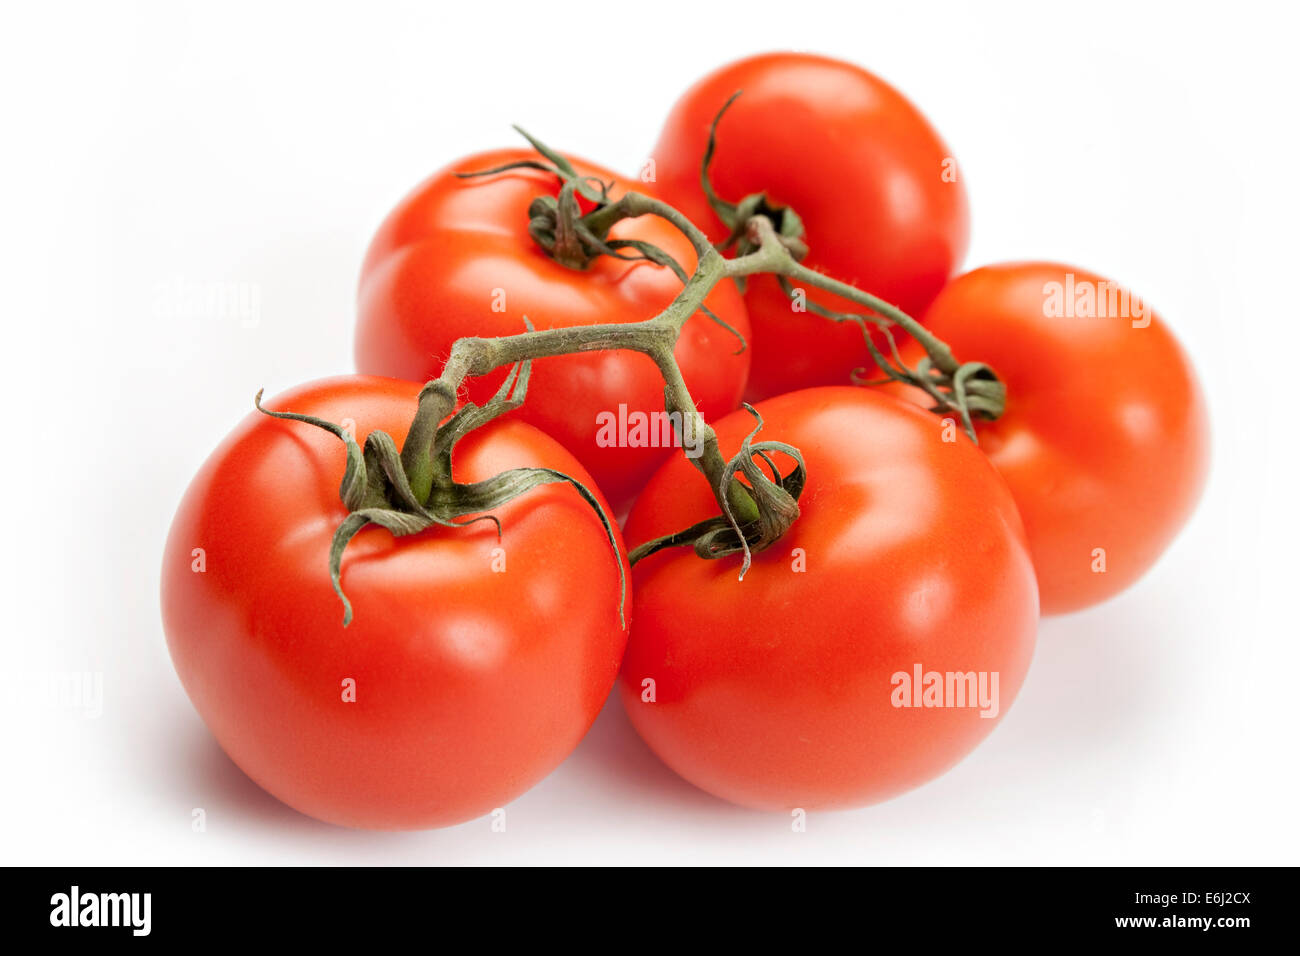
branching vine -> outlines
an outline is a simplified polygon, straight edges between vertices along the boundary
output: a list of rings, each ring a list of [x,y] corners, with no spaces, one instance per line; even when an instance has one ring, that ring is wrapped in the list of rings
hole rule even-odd
[[[734,457],[724,458],[714,429],[699,414],[673,352],[683,325],[698,311],[744,339],[704,305],[706,297],[724,279],[743,284],[750,275],[773,273],[791,298],[808,286],[860,305],[862,314],[834,311],[809,301],[806,308],[832,321],[853,323],[861,327],[867,350],[885,378],[923,389],[938,412],[958,414],[971,441],[976,440],[974,419],[1000,416],[1006,390],[987,364],[957,361],[948,346],[895,306],[802,264],[807,252],[802,222],[792,208],[775,206],[761,192],[732,203],[718,197],[708,177],[719,123],[738,92],[715,117],[701,169],[702,189],[731,234],[715,246],[698,226],[669,204],[636,190],[613,196],[613,184],[579,174],[566,158],[517,127],[540,157],[458,174],[469,179],[526,168],[556,176],[559,194],[536,198],[527,209],[529,236],[562,266],[585,271],[599,256],[648,261],[671,270],[683,281],[681,292],[657,315],[638,322],[528,330],[500,338],[466,337],[455,341],[440,375],[422,388],[413,420],[399,453],[393,438],[382,432],[371,432],[362,449],[342,427],[313,417],[262,409],[267,415],[309,423],[341,437],[348,451],[340,497],[350,513],[334,533],[329,559],[331,578],[345,608],[345,625],[351,620],[351,607],[340,585],[341,558],[346,545],[361,528],[373,523],[397,535],[413,534],[434,525],[455,526],[479,520],[499,521],[488,512],[542,484],[567,481],[598,512],[612,547],[615,532],[592,492],[575,479],[546,468],[513,469],[476,484],[460,484],[452,478],[451,458],[458,439],[524,402],[532,359],[598,350],[629,349],[652,358],[665,380],[665,409],[703,452],[689,459],[707,480],[719,506],[719,515],[633,549],[632,562],[667,547],[690,545],[704,559],[743,553],[742,578],[754,552],[770,547],[797,520],[806,471],[799,449],[778,441],[753,441],[763,424],[756,410],[746,406],[758,423]],[[673,225],[692,245],[697,261],[691,273],[663,249],[643,241],[611,238],[611,229],[620,221],[654,215]],[[512,371],[488,404],[456,406],[464,380],[508,366]],[[892,333],[899,327],[918,341],[927,355],[912,368],[903,362]],[[884,332],[888,355],[873,342],[872,328]],[[772,456],[779,453],[794,463],[784,475]],[[625,598],[626,582],[621,558],[620,575]],[[592,208],[584,214],[579,197]]]

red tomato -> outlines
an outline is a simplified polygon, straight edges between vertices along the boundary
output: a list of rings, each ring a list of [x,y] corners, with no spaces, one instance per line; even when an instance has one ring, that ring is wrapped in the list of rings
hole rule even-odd
[[[484,179],[458,179],[455,172],[480,170],[538,156],[528,150],[503,150],[466,157],[439,171],[409,194],[386,219],[372,242],[362,270],[355,352],[358,371],[422,381],[437,377],[455,339],[466,336],[505,337],[525,330],[525,315],[538,329],[645,320],[659,313],[680,291],[683,283],[665,266],[600,257],[584,272],[568,268],[551,259],[528,234],[529,206],[534,197],[559,194],[556,177],[539,171],[517,170]],[[670,451],[660,447],[605,447],[598,443],[597,415],[606,411],[617,416],[622,403],[631,415],[664,411],[663,378],[649,357],[628,351],[604,351],[535,360],[528,402],[516,415],[544,430],[577,456],[620,511]],[[687,321],[674,353],[701,413],[709,420],[736,408],[750,367],[748,350],[737,354],[740,340],[700,312]],[[670,253],[690,273],[697,263],[691,245],[674,227],[652,216],[617,224],[610,237],[649,241]],[[748,340],[750,330],[742,301],[731,283],[722,283],[705,302],[715,313]],[[502,370],[471,382],[469,398],[482,404],[492,395],[506,373]],[[638,186],[594,165],[573,160],[578,172],[616,183],[615,196]]]
[[[791,393],[757,405],[766,423],[758,438],[785,441],[802,450],[808,481],[799,503],[802,514],[778,543],[758,554],[743,581],[737,579],[740,557],[706,561],[687,548],[665,549],[639,561],[633,570],[638,609],[619,682],[625,706],[638,733],[667,764],[692,783],[734,803],[765,809],[854,807],[882,800],[936,777],[975,747],[1011,703],[1031,661],[1036,629],[1038,594],[1018,515],[1005,484],[971,442],[944,442],[938,419],[881,394],[851,387],[827,387]],[[635,504],[626,528],[629,543],[639,544],[717,513],[712,497],[686,461],[674,459],[655,475]],[[900,674],[911,676],[919,666],[922,674],[983,673],[991,706],[985,718],[978,707],[895,706]],[[724,454],[734,453],[755,422],[741,410],[716,423]]]
[[[1207,474],[1209,440],[1206,410],[1195,370],[1172,333],[1141,301],[1115,283],[1093,273],[1062,264],[1031,262],[985,266],[954,279],[937,298],[923,320],[961,359],[987,362],[1007,385],[1007,411],[995,422],[976,422],[980,446],[1008,482],[1023,519],[1036,568],[1043,612],[1058,613],[1087,607],[1123,591],[1151,567],[1194,510]],[[928,401],[917,389],[901,389],[911,401]],[[913,363],[920,355],[908,348],[904,359]]]
[[[181,502],[166,547],[162,579],[163,618],[172,659],[191,700],[225,751],[258,784],[299,811],[336,824],[387,830],[452,825],[503,806],[549,773],[583,737],[612,687],[626,641],[619,620],[620,575],[605,530],[590,506],[567,483],[541,486],[494,511],[504,527],[500,542],[490,522],[400,537],[372,526],[356,535],[343,557],[342,584],[356,611],[347,629],[326,568],[331,534],[346,513],[338,494],[345,461],[343,443],[321,429],[252,413],[207,460]],[[266,406],[356,424],[357,439],[382,428],[400,444],[415,409],[418,384],[353,375],[306,384],[280,396]],[[468,436],[456,447],[455,472],[460,481],[481,480],[508,468],[546,465],[592,486],[584,469],[553,440],[521,421],[497,421]],[[355,682],[355,702],[344,702],[347,681]]]
[[[733,93],[743,91],[720,122],[711,177],[719,197],[734,202],[764,190],[773,204],[793,208],[803,222],[810,251],[805,264],[874,294],[914,315],[923,310],[963,259],[968,242],[968,209],[964,185],[948,149],[928,122],[906,98],[877,77],[849,63],[803,53],[768,53],[735,62],[710,74],[685,93],[673,107],[654,151],[659,193],[719,241],[729,233],[707,203],[698,177],[712,119]],[[858,328],[795,310],[773,276],[751,278],[745,298],[754,335],[748,394],[756,399],[812,385],[847,384],[854,369],[873,366]],[[808,298],[835,310],[860,313],[863,309],[837,297],[813,291]]]

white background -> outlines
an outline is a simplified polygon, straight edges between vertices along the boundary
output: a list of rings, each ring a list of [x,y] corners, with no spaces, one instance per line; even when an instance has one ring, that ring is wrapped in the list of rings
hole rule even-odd
[[[0,31],[3,411],[9,434],[3,488],[0,863],[185,863],[808,862],[895,863],[1296,863],[1297,529],[1295,234],[1297,216],[1294,31],[1260,7],[1234,3],[1231,13],[1091,2],[1079,6],[891,3],[599,4],[595,5],[409,4],[6,4]],[[615,705],[562,768],[508,808],[508,832],[492,833],[487,818],[447,830],[400,834],[357,833],[308,820],[263,793],[226,759],[191,707],[170,667],[156,597],[162,541],[185,484],[218,439],[248,410],[252,393],[350,369],[355,276],[370,234],[393,203],[425,174],[462,154],[514,142],[508,124],[518,121],[559,147],[630,172],[638,169],[672,100],[693,80],[725,60],[780,45],[851,58],[896,84],[926,111],[959,158],[974,203],[971,265],[1018,257],[1057,258],[1112,275],[1154,302],[1192,352],[1205,381],[1215,428],[1215,469],[1198,515],[1152,574],[1122,597],[1082,614],[1046,620],[1026,689],[992,737],[952,773],[877,808],[811,816],[806,834],[792,833],[789,818],[734,809],[681,782],[643,747]],[[166,293],[184,283],[250,283],[261,292],[260,324],[169,312]],[[105,701],[99,720],[43,705],[21,690],[43,674],[102,671]],[[193,807],[207,810],[207,833],[190,831]]]

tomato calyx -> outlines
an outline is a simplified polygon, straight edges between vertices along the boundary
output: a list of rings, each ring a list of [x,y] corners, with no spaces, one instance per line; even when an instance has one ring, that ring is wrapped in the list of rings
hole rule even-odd
[[[595,212],[611,204],[610,191],[615,185],[590,176],[580,176],[569,160],[516,125],[515,129],[543,158],[519,160],[484,169],[455,173],[461,179],[483,178],[514,170],[531,169],[555,175],[562,183],[558,196],[538,196],[528,206],[529,234],[554,260],[568,268],[583,272],[602,254],[615,254],[621,244],[609,242],[609,229],[615,220],[606,221],[588,218],[583,202]]]
[[[792,207],[774,204],[764,192],[749,194],[737,202],[729,202],[718,195],[709,176],[709,170],[716,150],[717,128],[723,116],[743,91],[737,90],[722,106],[712,122],[700,170],[700,183],[709,204],[719,218],[731,231],[716,247],[721,252],[732,250],[737,257],[743,257],[759,250],[761,243],[755,236],[751,224],[756,217],[763,217],[771,223],[773,231],[797,262],[807,255],[808,248],[803,239],[805,230],[802,219]],[[736,281],[741,291],[745,292],[745,277],[738,277]]]
[[[724,514],[697,523],[679,532],[645,542],[629,554],[631,564],[665,548],[690,545],[701,558],[716,559],[739,553],[744,555],[739,578],[743,579],[751,564],[752,553],[763,551],[779,539],[801,514],[797,502],[806,484],[806,467],[799,449],[786,443],[769,440],[755,443],[753,439],[763,427],[763,419],[754,407],[746,403],[743,407],[758,420],[756,426],[743,441],[739,453],[729,460],[721,476],[722,488],[726,487],[741,473],[751,506],[740,517],[726,495],[718,495]],[[784,476],[771,456],[772,452],[779,452],[794,460],[794,467]],[[754,461],[756,457],[763,461],[767,472]]]
[[[310,424],[332,433],[344,442],[347,458],[339,494],[348,514],[332,535],[328,561],[332,585],[344,607],[343,626],[351,624],[353,608],[341,585],[341,559],[350,540],[367,525],[381,526],[396,537],[419,533],[433,526],[460,527],[480,521],[492,521],[500,538],[502,531],[501,521],[489,512],[541,485],[562,482],[570,484],[599,516],[619,567],[621,588],[619,610],[620,624],[625,627],[626,578],[613,527],[592,491],[573,477],[553,469],[538,467],[513,468],[478,482],[460,483],[452,478],[452,456],[456,444],[463,436],[523,404],[532,363],[526,360],[515,364],[494,397],[483,406],[468,402],[434,429],[430,448],[425,449],[433,478],[427,489],[419,490],[419,475],[407,462],[423,458],[398,449],[392,437],[382,430],[371,431],[361,448],[348,428],[313,416],[263,408],[261,389],[255,397],[256,410],[271,417]],[[427,434],[420,417],[437,404],[421,401],[406,444]]]
[[[614,185],[593,177],[581,177],[567,158],[516,125],[514,129],[546,160],[521,160],[482,170],[455,173],[458,178],[469,179],[485,177],[517,169],[536,169],[556,176],[560,183],[559,196],[538,196],[528,206],[529,235],[553,260],[568,268],[583,272],[601,255],[626,261],[646,261],[670,269],[685,286],[691,278],[679,261],[660,247],[642,240],[610,238],[610,230],[618,222],[650,213],[652,201],[638,193],[628,193],[616,200],[610,195]],[[739,344],[735,354],[740,354],[748,347],[743,335],[700,301],[697,309],[735,337]],[[591,208],[584,210],[583,201]]]
[[[516,125],[514,129],[541,155],[541,160],[528,159],[515,161],[482,170],[459,172],[454,175],[463,179],[483,178],[518,169],[534,169],[556,176],[561,186],[558,196],[538,196],[528,206],[529,234],[551,258],[568,268],[583,272],[601,255],[628,260],[646,259],[672,268],[682,281],[686,280],[685,270],[667,253],[650,243],[609,238],[610,228],[627,215],[622,207],[617,206],[611,195],[614,184],[592,176],[581,176],[567,158]],[[636,254],[628,255],[623,250],[633,249]]]

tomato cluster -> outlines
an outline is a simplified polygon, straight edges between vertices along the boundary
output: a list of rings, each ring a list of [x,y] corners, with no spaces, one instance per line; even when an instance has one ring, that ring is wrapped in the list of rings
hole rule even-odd
[[[252,412],[213,453],[184,496],[165,548],[161,598],[168,645],[186,691],[225,751],[258,784],[306,814],[351,827],[418,828],[453,824],[499,809],[553,769],[580,741],[616,682],[635,729],[664,762],[699,787],[735,803],[767,809],[862,807],[935,778],[976,746],[1010,705],[1030,666],[1039,614],[1082,609],[1120,592],[1152,566],[1193,510],[1208,468],[1207,414],[1194,370],[1164,321],[1129,290],[1087,270],[1042,261],[991,265],[957,276],[968,241],[967,195],[951,152],[907,98],[854,64],[784,52],[733,62],[699,81],[673,107],[641,182],[574,159],[576,174],[611,198],[637,189],[672,205],[733,256],[737,230],[721,203],[769,217],[809,266],[909,312],[961,359],[985,363],[1006,389],[999,415],[974,416],[975,443],[949,414],[931,414],[932,395],[901,383],[861,387],[873,365],[861,325],[825,316],[862,311],[851,302],[762,275],[716,284],[678,334],[669,370],[640,352],[610,347],[534,358],[525,402],[507,416],[457,436],[436,492],[414,494],[386,444],[404,436],[458,340],[561,328],[642,323],[674,302],[702,255],[678,226],[656,216],[623,219],[595,241],[603,253],[575,263],[538,242],[562,185],[524,149],[476,154],[445,167],[404,198],[381,225],[361,268],[354,375],[308,383],[266,403],[298,421]],[[642,547],[718,516],[719,495],[672,443],[615,439],[600,423],[662,412],[666,375],[679,374],[725,457],[789,476],[798,516],[775,542],[725,558],[687,547]],[[438,488],[478,500],[501,474],[566,477],[480,508],[491,520],[447,521],[432,512]],[[926,368],[927,347],[874,320],[871,344],[910,368]],[[488,406],[518,372],[502,368],[467,378],[460,409]],[[348,592],[356,617],[344,628],[335,590]],[[619,253],[652,246],[680,265]],[[788,450],[753,451],[756,428]]]

